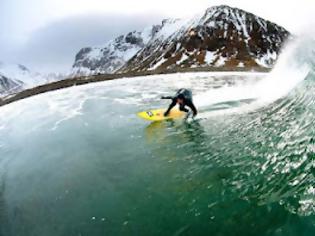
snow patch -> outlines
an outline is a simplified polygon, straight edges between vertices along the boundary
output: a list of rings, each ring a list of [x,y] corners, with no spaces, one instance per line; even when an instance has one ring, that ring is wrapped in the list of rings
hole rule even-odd
[[[277,58],[278,57],[276,52],[270,52],[270,50],[268,50],[266,54],[265,54],[261,57],[260,58],[256,58],[255,61],[257,64],[267,68],[272,66],[273,63]]]
[[[190,57],[185,54],[183,54],[180,60],[176,62],[176,64],[180,64],[189,58]]]
[[[162,29],[159,31],[156,37],[154,37],[154,39],[159,38],[159,40],[163,40],[168,38],[177,32],[181,30],[180,29],[187,25],[187,24],[189,21],[189,19],[180,19],[170,20],[171,19],[164,21]]]
[[[155,70],[156,69],[164,63],[167,59],[165,59],[164,57],[159,60],[161,61],[159,61],[154,65],[150,68],[147,70]]]
[[[242,62],[238,62],[240,63],[236,66],[239,67],[245,67],[244,63]]]
[[[207,51],[205,57],[205,61],[207,64],[211,64],[215,59],[217,56],[216,57],[215,52],[209,51]]]
[[[221,56],[222,57],[218,57],[220,58],[216,61],[215,65],[216,67],[220,67],[225,65],[226,58]]]

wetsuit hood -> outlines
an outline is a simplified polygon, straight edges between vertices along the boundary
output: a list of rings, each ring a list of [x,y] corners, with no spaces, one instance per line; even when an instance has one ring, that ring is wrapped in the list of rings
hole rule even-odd
[[[176,98],[179,99],[185,100],[185,96],[182,94],[178,94]]]

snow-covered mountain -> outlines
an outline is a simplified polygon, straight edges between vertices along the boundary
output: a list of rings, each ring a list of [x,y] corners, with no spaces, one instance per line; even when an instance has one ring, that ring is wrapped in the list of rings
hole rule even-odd
[[[0,73],[0,96],[10,93],[12,93],[20,91],[22,89],[23,83],[21,81],[10,79],[6,77]]]
[[[64,78],[64,75],[50,74],[46,75],[31,71],[26,67],[22,65],[18,64],[13,64],[0,62],[0,96],[15,93],[25,89],[48,83],[54,81],[59,80]]]
[[[142,32],[134,32],[130,33],[125,36],[121,36],[101,47],[93,48],[84,48],[77,54],[75,62],[73,66],[74,71],[88,74],[156,70],[162,71],[168,69],[203,67],[225,67],[229,68],[238,67],[272,67],[277,58],[282,46],[290,34],[284,28],[238,8],[232,8],[228,6],[222,5],[209,8],[205,13],[191,19],[177,20],[164,20],[161,25],[157,25],[147,28]]]
[[[171,36],[161,42],[154,40],[150,41],[143,49],[122,68],[123,72],[133,71],[154,70],[156,69],[161,70],[178,68],[205,67],[253,67],[257,66],[266,67],[271,67],[276,60],[282,45],[289,36],[289,32],[283,28],[275,24],[242,10],[225,6],[219,6],[208,8],[204,15],[193,19],[179,28],[175,29]]]
[[[164,20],[161,25],[155,25],[145,28],[142,32],[134,31],[127,34],[126,35],[122,35],[100,47],[89,47],[81,49],[77,54],[75,58],[75,62],[73,66],[72,74],[78,75],[79,74],[84,75],[102,73],[114,73],[124,65],[143,48],[147,45],[149,41],[157,35],[157,33],[163,29],[167,29],[170,25],[174,25],[177,20]]]

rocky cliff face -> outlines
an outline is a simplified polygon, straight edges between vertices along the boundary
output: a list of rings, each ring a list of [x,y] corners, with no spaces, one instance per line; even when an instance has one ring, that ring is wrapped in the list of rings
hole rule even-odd
[[[154,26],[147,28],[142,32],[134,32],[130,33],[125,36],[121,36],[102,47],[98,48],[87,48],[83,49],[77,54],[74,66],[75,71],[91,74],[100,73],[114,73],[153,70],[161,71],[169,69],[206,67],[224,67],[228,68],[243,67],[272,67],[275,62],[284,43],[290,36],[289,32],[283,28],[271,22],[254,15],[243,10],[223,5],[209,8],[203,15],[191,19],[181,20],[164,20],[161,25]]]

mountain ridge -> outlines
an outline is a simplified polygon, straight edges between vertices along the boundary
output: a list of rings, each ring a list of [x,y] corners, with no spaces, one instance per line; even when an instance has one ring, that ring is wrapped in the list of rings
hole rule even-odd
[[[134,43],[133,52],[124,60],[120,60],[117,65],[117,58],[121,58],[125,55],[123,50],[118,51],[113,47],[113,42],[128,48],[131,44],[125,40],[129,34],[120,36],[101,47],[89,48],[90,51],[98,50],[98,57],[93,57],[93,53],[89,54],[81,50],[77,55],[73,68],[74,74],[84,75],[110,73],[122,73],[134,71],[156,70],[160,71],[177,68],[214,67],[260,67],[271,68],[274,64],[286,40],[290,37],[290,33],[282,27],[278,25],[253,14],[237,8],[233,8],[226,5],[209,7],[203,14],[194,17],[190,19],[169,19],[163,20],[161,24],[147,27],[141,32],[130,32],[138,36],[134,42],[140,41],[144,44]],[[107,62],[101,66],[92,66],[103,61]],[[150,31],[155,33],[149,34],[144,32]],[[76,59],[80,53],[80,60]],[[111,45],[110,50],[107,45]]]

